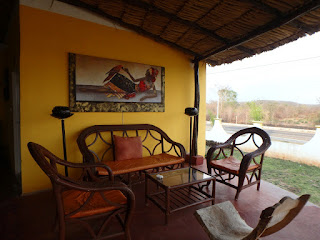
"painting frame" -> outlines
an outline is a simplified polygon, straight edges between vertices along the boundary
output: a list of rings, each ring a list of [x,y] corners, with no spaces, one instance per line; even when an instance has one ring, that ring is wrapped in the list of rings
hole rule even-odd
[[[110,59],[106,58],[95,57],[79,54],[72,53],[68,53],[69,70],[69,106],[71,111],[76,112],[165,112],[165,68],[163,67],[146,64],[136,63],[119,60]],[[77,61],[77,58],[79,62],[79,57],[96,58],[102,61],[119,63],[130,64],[130,66],[139,65],[142,70],[145,65],[144,69],[157,68],[159,72],[156,77],[161,82],[157,84],[160,86],[157,92],[159,92],[157,98],[157,102],[151,102],[156,100],[152,100],[149,92],[149,97],[140,98],[139,102],[137,99],[134,103],[131,99],[118,99],[119,102],[111,100],[100,101],[95,99],[91,100],[79,99],[81,95],[79,93],[79,86],[77,79],[77,73],[79,73]],[[148,91],[152,92],[152,89],[147,89],[145,93],[145,97],[148,93]],[[136,99],[141,94],[138,90]],[[103,92],[104,87],[99,87]],[[90,66],[85,67],[90,70]],[[150,98],[145,100],[140,100],[145,98]],[[110,99],[116,99],[115,97]],[[133,93],[134,95],[137,93]]]

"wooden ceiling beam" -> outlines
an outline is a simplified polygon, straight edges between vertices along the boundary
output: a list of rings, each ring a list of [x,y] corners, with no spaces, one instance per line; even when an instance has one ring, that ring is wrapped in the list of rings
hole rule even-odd
[[[148,10],[152,11],[160,15],[180,23],[189,27],[190,28],[196,29],[200,31],[206,35],[216,39],[225,44],[229,43],[231,41],[215,33],[214,32],[202,27],[198,24],[178,17],[177,15],[170,13],[167,12],[161,9],[151,5],[145,2],[143,2],[139,0],[122,0],[127,4],[132,5],[138,7]],[[252,50],[248,48],[244,47],[238,49],[241,51],[250,52],[252,51]]]
[[[242,46],[237,46],[236,48],[241,51],[246,53],[250,55],[254,55],[255,53],[255,51],[246,47]]]
[[[179,50],[187,54],[192,56],[201,57],[200,55],[190,50],[180,46],[174,43],[169,41],[162,38],[157,35],[150,33],[134,25],[124,22],[119,18],[106,13],[100,9],[92,6],[92,5],[87,4],[78,0],[57,0],[71,5],[72,5],[89,10],[90,11],[96,13],[101,16],[109,19],[115,22],[124,27],[132,30],[142,35],[152,39],[157,42],[163,43]]]
[[[211,65],[214,66],[218,64],[218,62],[214,60],[207,59],[206,62]]]
[[[270,6],[269,5],[264,3],[259,0],[241,0],[241,2],[244,2],[252,4],[255,7],[263,11],[274,15],[278,17],[282,17],[286,14],[283,13],[279,10]],[[313,33],[313,31],[312,27],[308,26],[308,25],[301,22],[300,21],[296,19],[289,23],[288,24],[289,26],[300,29],[308,33]]]
[[[270,5],[264,3],[259,0],[240,0],[241,2],[248,3],[252,5],[256,8],[261,10],[267,13],[269,13],[278,17],[284,16],[283,15],[283,13],[279,10],[270,6]]]
[[[150,4],[143,2],[139,0],[123,0],[123,2],[127,4],[145,9],[147,11],[151,11],[168,18],[172,21],[175,21],[185,25],[191,28],[196,29],[202,32],[206,35],[214,38],[225,44],[229,44],[230,40],[222,37],[207,29],[202,27],[196,23],[186,20],[177,17],[177,15],[169,13],[165,11]],[[97,12],[98,9],[100,15],[109,15],[104,17],[106,17],[121,24],[126,24],[126,27],[131,29],[146,36],[148,36],[159,42],[160,41],[177,49],[186,53],[191,54],[196,57],[201,55],[192,51],[188,49],[184,48],[177,44],[166,40],[156,35],[150,33],[134,25],[129,24],[123,22],[121,18],[117,18],[113,16],[107,14],[103,11],[90,5],[78,0],[58,0],[60,1],[85,8]],[[241,51],[251,54],[253,54],[253,50],[245,47],[236,47]]]
[[[230,40],[223,37],[207,29],[202,27],[198,24],[178,17],[176,14],[169,13],[161,9],[142,1],[138,0],[123,0],[126,4],[131,5],[145,9],[147,11],[151,11],[170,19],[170,21],[175,21],[194,29],[196,29],[200,31],[206,35],[216,39],[226,44],[230,42]],[[252,53],[251,49],[244,47],[240,47],[242,48],[238,48],[238,50],[248,53]]]
[[[313,30],[312,26],[306,24],[298,20],[293,20],[295,21],[290,22],[288,25],[295,28],[300,29],[305,32],[309,34],[313,34],[314,32],[314,28]]]
[[[250,32],[246,35],[223,46],[217,49],[212,49],[206,53],[202,54],[203,56],[196,59],[197,61],[203,60],[211,56],[216,54],[238,46],[271,30],[287,24],[297,18],[308,13],[309,12],[316,9],[320,7],[320,0],[313,0],[315,1],[311,1],[292,12],[283,17],[277,18],[274,20],[265,25],[258,28]]]
[[[124,2],[129,5],[130,5],[142,8],[156,13],[160,15],[165,17],[182,24],[194,29],[196,29],[200,31],[206,35],[214,38],[224,43],[229,41],[228,40],[228,39],[222,37],[214,32],[202,27],[198,24],[181,18],[174,14],[170,13],[167,12],[161,9],[139,0],[121,0]]]
[[[160,36],[165,32],[172,21],[172,19],[169,19],[168,23],[163,29],[160,34]],[[188,0],[185,0],[181,7],[177,10],[179,11],[176,11],[176,15],[182,10]],[[177,43],[182,37],[183,36],[187,33],[183,34],[178,40],[178,41],[176,41]]]

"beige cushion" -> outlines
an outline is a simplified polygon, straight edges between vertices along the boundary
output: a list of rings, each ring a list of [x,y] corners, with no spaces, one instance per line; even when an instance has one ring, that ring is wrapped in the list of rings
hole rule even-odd
[[[243,238],[252,232],[253,229],[249,226],[246,223],[241,217],[230,201],[225,202],[221,203],[205,208],[197,210],[195,214],[200,223],[209,236],[211,240],[238,240]]]

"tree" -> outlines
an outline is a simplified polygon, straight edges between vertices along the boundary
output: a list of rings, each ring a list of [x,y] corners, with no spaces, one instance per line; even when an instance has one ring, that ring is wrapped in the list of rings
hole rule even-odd
[[[266,108],[266,112],[267,118],[266,120],[270,122],[268,123],[273,123],[275,114],[277,107],[275,102],[267,102],[264,108],[265,110]]]
[[[231,105],[229,106],[234,107],[237,105],[237,96],[238,94],[229,87],[227,86],[225,87],[223,87],[218,90],[219,102],[219,106],[220,112],[222,112],[222,108],[227,105]],[[218,114],[217,112],[217,118],[218,116],[219,118]],[[216,111],[219,112],[218,110]]]
[[[218,94],[220,102],[226,103],[229,104],[236,104],[237,102],[237,93],[234,91],[229,87],[223,87],[218,90]]]
[[[317,125],[319,125],[320,123],[320,113],[318,113],[315,120],[314,119],[314,124]]]
[[[208,116],[209,116],[209,120],[213,123],[211,124],[214,124],[214,115],[212,111],[209,111]]]
[[[250,101],[252,102],[248,102],[250,112],[250,116],[253,121],[262,121],[263,119],[263,114],[261,105],[260,105],[255,101]]]

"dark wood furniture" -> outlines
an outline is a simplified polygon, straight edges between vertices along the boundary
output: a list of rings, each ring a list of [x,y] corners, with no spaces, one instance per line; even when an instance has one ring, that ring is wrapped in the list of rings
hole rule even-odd
[[[242,189],[246,188],[255,184],[257,184],[257,190],[260,190],[260,185],[262,166],[265,153],[270,146],[271,142],[269,135],[263,130],[259,128],[253,127],[240,130],[231,136],[225,143],[217,144],[209,149],[207,155],[207,162],[208,174],[213,169],[216,177],[216,181],[223,183],[237,190],[235,198],[237,200]],[[238,184],[233,184],[229,181],[238,176]]]
[[[211,240],[228,240],[232,239],[237,240],[237,239],[254,240],[270,235],[280,230],[289,224],[298,214],[304,206],[310,197],[310,195],[303,195],[297,199],[293,199],[289,197],[282,198],[279,203],[276,204],[263,210],[260,216],[260,220],[255,228],[251,228],[241,217],[230,201],[223,202],[209,207],[197,210],[195,216],[208,235]]]
[[[83,130],[80,134],[77,140],[78,145],[83,157],[83,161],[88,163],[101,162],[105,163],[115,176],[120,176],[127,175],[129,185],[131,185],[132,174],[141,174],[142,170],[152,169],[156,171],[181,167],[184,165],[185,157],[185,150],[182,144],[176,142],[169,138],[167,134],[157,127],[149,124],[133,124],[131,125],[101,125],[91,126]],[[140,136],[142,141],[143,153],[143,157],[142,158],[117,161],[115,159],[114,135],[126,137],[131,137]],[[104,168],[97,168],[97,173],[100,175],[108,175],[109,172]]]
[[[71,222],[81,224],[90,234],[93,239],[104,239],[124,235],[126,239],[130,239],[130,235],[129,228],[131,221],[135,203],[135,197],[133,193],[124,183],[109,181],[106,179],[97,178],[92,171],[95,167],[99,167],[109,169],[102,163],[71,163],[60,159],[43,147],[37,144],[29,142],[28,145],[29,150],[33,158],[50,179],[51,181],[56,202],[56,219],[59,225],[59,239],[64,240],[66,231],[66,223]],[[77,172],[70,171],[70,173],[80,173],[80,175],[76,180],[65,176],[59,173],[61,166],[71,168],[78,170]],[[114,217],[118,220],[123,231],[113,232],[108,229],[108,225]],[[99,228],[97,231],[97,226],[90,226],[88,221],[104,218],[104,221],[99,223]],[[84,177],[91,180],[91,182],[83,181]],[[109,176],[110,180],[112,179],[112,174],[110,171]],[[105,235],[108,231],[108,236]]]
[[[208,202],[212,202],[214,205],[215,197],[215,178],[197,169],[191,167],[189,168],[183,168],[166,171],[158,173],[146,173],[145,188],[145,203],[148,204],[149,199],[165,213],[165,222],[167,225],[169,215],[172,213],[189,207]],[[203,188],[208,186],[202,183],[212,183],[212,190],[211,194],[202,190]],[[149,185],[148,180],[155,183],[155,188],[152,190]],[[156,175],[161,175],[164,179],[159,180]]]

